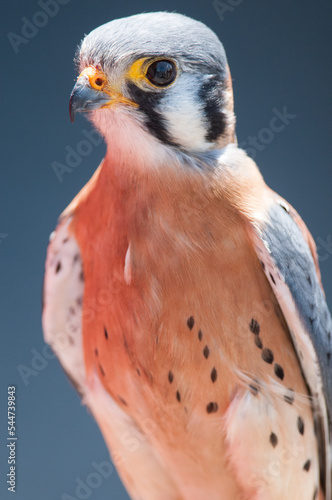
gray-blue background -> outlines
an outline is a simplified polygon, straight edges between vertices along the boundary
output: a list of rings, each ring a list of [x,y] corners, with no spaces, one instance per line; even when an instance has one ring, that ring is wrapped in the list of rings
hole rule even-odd
[[[282,112],[283,107],[297,116],[260,151],[256,151],[256,159],[269,185],[295,206],[307,223],[318,245],[324,283],[330,307],[332,303],[332,265],[331,87],[331,2],[307,0],[288,1],[244,0],[224,0],[229,7],[222,21],[211,1],[183,0],[107,1],[71,0],[60,6],[58,13],[43,26],[15,51],[7,37],[9,31],[21,36],[24,16],[41,24],[46,20],[35,13],[42,10],[37,1],[16,0],[1,6],[1,131],[2,146],[0,211],[1,315],[0,468],[0,498],[11,498],[6,490],[6,386],[16,384],[18,401],[17,492],[17,500],[61,500],[66,493],[75,499],[76,478],[85,482],[94,469],[92,463],[108,459],[108,454],[96,424],[80,402],[55,359],[45,359],[40,319],[43,269],[48,236],[55,226],[57,217],[92,174],[104,153],[104,145],[95,146],[76,168],[59,182],[51,166],[54,161],[64,163],[66,145],[76,149],[84,138],[83,131],[92,129],[81,115],[72,127],[68,114],[68,99],[75,77],[72,59],[77,45],[84,33],[111,19],[145,11],[166,10],[184,13],[205,22],[219,35],[226,48],[234,82],[235,104],[238,119],[237,132],[240,143],[268,126],[275,108]],[[99,500],[128,498],[117,476],[115,472],[85,497]],[[18,370],[23,368],[33,370],[24,381]]]

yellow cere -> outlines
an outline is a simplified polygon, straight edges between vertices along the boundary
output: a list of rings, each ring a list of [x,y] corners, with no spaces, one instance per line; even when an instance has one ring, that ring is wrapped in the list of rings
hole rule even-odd
[[[78,78],[78,79],[83,76],[88,76],[90,86],[95,90],[100,91],[107,93],[111,97],[110,101],[102,106],[103,108],[112,106],[120,103],[128,105],[134,107],[140,107],[136,103],[122,95],[117,89],[110,85],[106,76],[100,69],[93,66],[89,66],[82,71]]]
[[[107,82],[107,79],[104,73],[100,70],[93,66],[89,66],[82,71],[78,78],[82,76],[87,76],[89,80],[90,86],[96,90],[103,90]]]

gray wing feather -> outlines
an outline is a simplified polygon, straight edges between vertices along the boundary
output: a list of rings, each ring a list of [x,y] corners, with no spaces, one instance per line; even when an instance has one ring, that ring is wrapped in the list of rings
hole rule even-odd
[[[332,416],[332,362],[331,357],[332,347],[331,343],[332,321],[323,292],[318,279],[312,255],[308,246],[299,228],[290,215],[279,205],[274,205],[269,214],[270,222],[263,232],[262,238],[270,250],[271,256],[284,279],[294,299],[299,315],[317,353],[323,383],[326,402],[330,416]]]
[[[331,359],[332,347],[331,341],[332,327],[332,321],[316,270],[315,263],[309,247],[299,227],[285,207],[276,203],[270,209],[268,215],[268,221],[263,228],[256,229],[255,240],[257,254],[263,266],[266,275],[279,302],[289,328],[305,379],[313,397],[314,405],[315,419],[319,427],[321,454],[323,463],[322,470],[325,481],[326,498],[330,498],[331,493],[331,470],[332,396],[332,363]]]

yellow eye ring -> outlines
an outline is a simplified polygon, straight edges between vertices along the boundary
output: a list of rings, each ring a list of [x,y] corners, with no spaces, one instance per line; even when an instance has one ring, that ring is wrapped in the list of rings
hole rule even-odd
[[[151,86],[159,89],[166,88],[172,85],[176,79],[178,72],[177,64],[172,59],[160,58],[142,58],[137,60],[133,63],[126,76],[131,80],[135,81],[139,84],[146,82]]]

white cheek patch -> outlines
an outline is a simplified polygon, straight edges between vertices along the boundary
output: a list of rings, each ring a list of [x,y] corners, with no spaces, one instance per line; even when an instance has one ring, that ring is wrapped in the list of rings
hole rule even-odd
[[[169,162],[169,148],[163,145],[146,130],[143,117],[131,109],[119,106],[119,107],[99,109],[91,113],[92,122],[104,137],[108,145],[108,151],[113,159],[120,165],[127,163],[145,171],[147,164],[151,167],[157,169],[162,165]]]
[[[166,122],[167,131],[175,143],[180,144],[186,151],[199,152],[204,151],[212,145],[206,139],[208,127],[207,121],[204,112],[204,102],[200,100],[197,90],[201,87],[201,80],[196,77],[192,74],[182,74],[175,83],[174,85],[165,91],[165,97],[160,101],[159,110]]]

